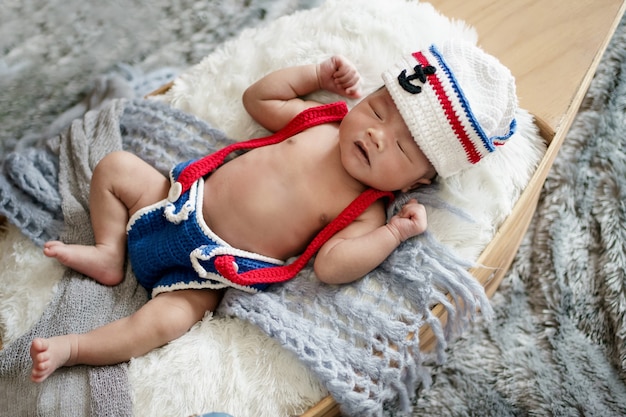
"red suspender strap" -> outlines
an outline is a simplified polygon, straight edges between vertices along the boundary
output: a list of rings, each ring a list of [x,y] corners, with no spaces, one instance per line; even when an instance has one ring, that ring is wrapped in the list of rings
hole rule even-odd
[[[176,181],[182,185],[179,195],[187,191],[196,180],[206,175],[219,167],[230,153],[240,150],[247,150],[259,147],[278,143],[311,127],[322,124],[341,121],[348,111],[347,106],[345,102],[336,102],[329,104],[313,107],[306,109],[297,115],[283,128],[277,132],[267,137],[252,139],[247,141],[234,143],[192,163],[183,169]]]
[[[383,197],[394,198],[392,193],[372,189],[368,189],[359,196],[316,236],[303,253],[292,263],[288,265],[258,269],[239,274],[235,262],[235,257],[228,255],[223,255],[215,257],[215,267],[220,274],[234,283],[245,286],[257,284],[268,284],[282,282],[293,278],[308,262],[328,239],[351,223],[368,207],[375,201]],[[183,169],[176,182],[180,185],[177,194],[185,193],[197,179],[206,175],[220,166],[228,155],[235,151],[253,149],[259,147],[278,143],[313,126],[341,121],[348,111],[347,106],[343,101],[306,109],[295,117],[282,129],[268,137],[253,139],[243,142],[235,143],[192,163]]]
[[[319,232],[303,253],[292,263],[288,265],[258,269],[239,274],[236,269],[234,257],[229,255],[218,256],[215,260],[215,267],[220,274],[238,285],[269,284],[286,281],[294,277],[302,269],[329,238],[352,222],[368,207],[375,201],[383,197],[387,197],[393,200],[394,196],[391,192],[385,192],[374,189],[367,189],[339,214],[335,219]]]

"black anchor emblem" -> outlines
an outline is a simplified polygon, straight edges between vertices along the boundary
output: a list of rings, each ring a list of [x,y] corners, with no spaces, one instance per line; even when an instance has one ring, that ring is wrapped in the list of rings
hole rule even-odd
[[[415,85],[410,82],[414,80],[419,80],[423,85],[427,80],[426,75],[430,75],[435,74],[436,68],[430,65],[425,67],[419,64],[414,67],[415,74],[408,76],[406,74],[406,69],[399,74],[398,79],[400,86],[406,91],[412,94],[417,94],[422,91],[422,87],[419,85]]]

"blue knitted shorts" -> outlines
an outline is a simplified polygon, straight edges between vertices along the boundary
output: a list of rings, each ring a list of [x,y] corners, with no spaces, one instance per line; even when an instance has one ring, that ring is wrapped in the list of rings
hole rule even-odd
[[[160,293],[183,289],[216,289],[232,287],[249,292],[256,292],[267,287],[267,283],[247,286],[238,285],[220,275],[215,269],[214,260],[218,255],[232,255],[235,259],[240,273],[256,269],[283,265],[283,261],[234,248],[224,241],[209,229],[202,216],[202,206],[205,181],[201,178],[194,183],[190,189],[173,202],[166,199],[141,209],[130,218],[127,227],[127,235],[129,259],[138,282],[150,292],[153,297]],[[173,184],[177,175],[187,163],[176,165],[170,175]]]

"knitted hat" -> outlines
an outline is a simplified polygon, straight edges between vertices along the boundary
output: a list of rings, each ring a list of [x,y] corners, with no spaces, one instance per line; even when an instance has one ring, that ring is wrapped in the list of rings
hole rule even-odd
[[[510,71],[496,59],[472,44],[461,41],[448,41],[438,46],[432,45],[426,50],[413,53],[382,74],[385,85],[416,142],[441,177],[447,177],[479,162],[499,145],[503,145],[516,129],[515,115],[517,104],[514,79]]]

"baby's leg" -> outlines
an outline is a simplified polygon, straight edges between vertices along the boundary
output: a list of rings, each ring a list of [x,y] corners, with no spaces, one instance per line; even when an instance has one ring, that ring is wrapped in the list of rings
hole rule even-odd
[[[132,315],[113,322],[84,334],[59,336],[46,339],[39,338],[32,341],[30,353],[33,363],[31,378],[34,382],[42,382],[59,367],[79,364],[96,365],[111,365],[127,361],[134,357],[140,356],[181,336],[203,317],[206,311],[214,311],[221,298],[221,292],[213,290],[182,290],[161,294],[149,301]]]
[[[169,187],[169,180],[151,166],[136,156],[126,152],[113,152],[102,159],[95,168],[91,183],[89,204],[91,220],[95,238],[95,246],[69,245],[57,241],[47,242],[44,246],[44,255],[58,259],[61,263],[86,275],[105,285],[117,285],[123,278],[126,243],[126,225],[130,215],[141,208],[164,199],[167,195]]]

